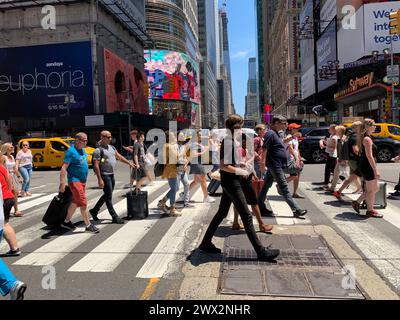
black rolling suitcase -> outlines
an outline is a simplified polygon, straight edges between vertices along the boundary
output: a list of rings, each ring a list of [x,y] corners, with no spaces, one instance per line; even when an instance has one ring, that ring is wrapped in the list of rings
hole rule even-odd
[[[54,197],[49,206],[45,214],[42,219],[42,222],[51,227],[59,227],[65,219],[67,215],[68,208],[72,200],[72,194],[69,188],[67,186],[64,193],[60,193]]]
[[[131,185],[130,193],[129,191],[126,195],[127,201],[127,215],[128,219],[145,219],[147,218],[149,214],[148,201],[148,192],[146,191],[139,191],[138,193],[137,188],[133,193],[132,187]],[[138,181],[137,170],[136,172],[136,181]]]
[[[214,195],[217,191],[220,186],[221,182],[217,180],[213,179],[212,179],[209,184],[207,188],[208,193],[210,194],[208,195]]]
[[[148,195],[147,191],[142,191],[138,192],[129,192],[126,194],[127,200],[127,213],[128,219],[145,219],[147,218],[149,214],[148,201]]]

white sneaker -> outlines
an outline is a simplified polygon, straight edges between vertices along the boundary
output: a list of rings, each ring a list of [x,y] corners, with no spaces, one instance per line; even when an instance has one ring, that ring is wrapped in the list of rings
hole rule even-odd
[[[204,203],[214,203],[216,200],[215,199],[208,196],[208,197],[203,200]]]
[[[24,294],[27,288],[26,284],[22,282],[17,280],[14,284],[9,293],[10,295],[10,299],[13,300],[23,300],[24,298]]]
[[[183,202],[184,200],[184,193],[180,193],[178,199],[175,201],[179,202]]]

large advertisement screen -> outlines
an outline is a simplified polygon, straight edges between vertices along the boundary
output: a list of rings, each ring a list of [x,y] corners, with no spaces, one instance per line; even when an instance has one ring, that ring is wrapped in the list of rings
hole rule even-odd
[[[372,51],[378,50],[382,53],[383,49],[390,48],[391,40],[392,38],[394,52],[400,52],[400,36],[396,35],[390,35],[388,28],[390,12],[400,9],[400,1],[393,1],[395,2],[373,3],[364,5],[364,43],[365,53],[370,55]]]
[[[125,111],[129,111],[129,110],[143,114],[148,114],[149,112],[147,91],[148,91],[147,81],[145,73],[136,68],[108,49],[104,49],[105,84],[106,98],[106,112]],[[127,101],[127,82],[129,78],[129,101]]]
[[[391,39],[393,39],[393,48],[396,53],[400,52],[400,37],[397,35],[390,36],[388,28],[389,21],[389,13],[400,8],[400,1],[381,2],[371,3],[367,3],[368,1],[364,0],[364,5],[360,7],[360,1],[349,1],[357,10],[352,21],[355,25],[350,24],[346,24],[346,19],[342,19],[342,22],[337,25],[342,28],[338,31],[338,43],[339,59],[342,65],[353,62],[365,56],[371,56],[373,51],[378,51],[382,54],[383,49],[391,47]]]
[[[200,104],[200,96],[199,64],[185,54],[178,52],[163,50],[146,50],[144,57],[147,62],[145,64],[145,71],[147,75],[149,88],[149,99],[179,100],[188,101],[193,103]]]
[[[320,28],[320,32],[323,32],[324,30],[328,25],[330,21],[334,19],[337,13],[337,0],[320,0],[320,21],[321,19]]]
[[[317,43],[317,69],[319,70],[328,65],[329,61],[333,62],[337,60],[336,39],[336,19],[332,21],[318,40]],[[325,79],[320,79],[318,76],[318,90],[319,92],[335,84],[336,82],[336,74],[332,73],[332,75],[330,75]],[[333,80],[327,80],[331,78]]]
[[[301,73],[301,94],[302,100],[310,96],[315,93],[314,62],[314,40],[311,35],[307,35],[307,37],[300,39]],[[307,0],[304,6],[303,10],[300,15],[300,25],[304,25],[302,24],[305,23],[305,29],[309,29],[312,24],[313,18],[313,0]]]
[[[1,115],[7,117],[52,117],[64,115],[81,115],[93,113],[93,90],[91,46],[90,42],[75,42],[73,43],[52,44],[44,45],[6,48],[0,48],[0,103]]]

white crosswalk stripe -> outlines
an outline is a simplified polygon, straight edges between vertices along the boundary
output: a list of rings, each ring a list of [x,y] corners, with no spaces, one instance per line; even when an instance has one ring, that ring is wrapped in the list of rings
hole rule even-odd
[[[271,208],[274,213],[276,221],[278,225],[285,225],[306,224],[311,224],[311,222],[307,216],[302,217],[304,218],[298,219],[293,217],[293,213],[290,207],[286,202],[282,196],[280,196],[276,187],[276,182],[269,190],[268,195],[275,198],[279,197],[280,199],[276,201],[276,200],[269,201],[271,206]]]
[[[131,251],[150,230],[155,225],[158,220],[155,218],[160,214],[159,210],[150,209],[148,218],[144,220],[130,221],[106,240],[94,249],[70,268],[67,270],[74,272],[112,272],[128,255]],[[149,204],[149,208],[157,207],[158,199]]]
[[[317,197],[310,184],[306,183],[302,183],[303,191],[314,204],[319,208],[323,208],[322,212],[357,246],[365,256],[368,261],[373,264],[394,287],[400,290],[400,266],[398,262],[400,258],[400,246],[373,226],[374,219],[366,221],[355,221],[350,218],[343,218],[342,216],[344,211],[352,211],[350,204],[348,210],[344,209],[342,206],[338,207],[326,205],[326,202],[332,201],[333,196],[320,193]],[[387,215],[399,215],[399,208],[391,206],[381,212]]]
[[[190,247],[185,251],[183,247],[186,233],[195,224],[199,217],[206,213],[210,205],[206,203],[196,203],[196,208],[194,209],[190,208],[182,210],[182,216],[176,219],[170,228],[161,240],[158,245],[139,271],[136,276],[139,278],[161,278],[167,271],[172,272],[170,264],[180,256],[186,257],[185,253],[189,253],[197,244],[196,242],[192,243]],[[196,202],[200,202],[203,200],[203,196],[201,188],[199,188],[192,198]]]
[[[42,193],[35,193],[33,194],[31,195],[33,196],[25,197],[19,197],[18,199],[18,203],[22,203],[25,202],[30,201],[36,198],[41,197],[46,194]]]
[[[62,236],[53,240],[24,257],[18,260],[13,264],[18,265],[29,265],[38,266],[53,265],[62,259],[84,242],[96,235],[85,232],[85,227],[79,227],[72,231],[68,232]],[[126,214],[126,198],[116,203],[114,207],[119,216]],[[99,213],[98,218],[101,219],[109,219],[109,214],[107,208]],[[157,183],[152,187],[149,187],[147,191],[152,192],[163,186],[163,184]],[[102,222],[98,226],[101,231],[109,222],[108,220],[106,223]]]
[[[25,202],[19,205],[19,210],[22,211],[26,210],[33,207],[41,205],[47,202],[52,200],[58,193],[59,192],[55,193],[54,193],[43,196],[28,202]]]

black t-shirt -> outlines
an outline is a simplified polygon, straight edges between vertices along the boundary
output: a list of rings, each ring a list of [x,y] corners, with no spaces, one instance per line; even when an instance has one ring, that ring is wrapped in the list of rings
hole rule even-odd
[[[238,159],[235,155],[235,150],[239,150],[240,152],[241,148],[240,143],[236,143],[231,137],[226,137],[222,142],[220,150],[220,160],[226,165],[231,165],[237,167],[239,167]],[[234,173],[230,173],[222,170],[220,171],[221,175],[221,179],[237,179],[241,177]]]
[[[359,157],[353,150],[353,146],[356,146],[357,144],[357,136],[354,132],[353,135],[352,133],[348,139],[348,146],[349,160],[359,161]]]
[[[289,155],[284,145],[282,140],[279,135],[275,130],[269,130],[264,137],[264,141],[263,148],[267,150],[266,167],[281,168],[287,167],[289,159]]]

